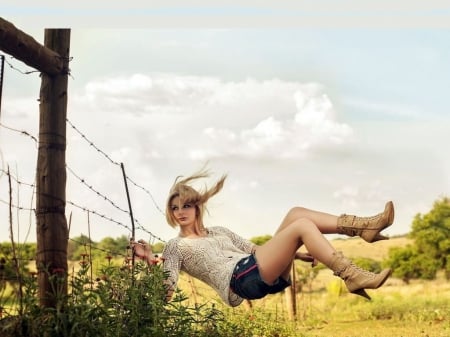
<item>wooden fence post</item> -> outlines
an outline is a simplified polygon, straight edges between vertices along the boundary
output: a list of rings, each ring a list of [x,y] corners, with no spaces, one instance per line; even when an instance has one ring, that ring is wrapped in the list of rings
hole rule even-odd
[[[67,86],[69,70],[70,29],[45,29],[44,46],[39,43],[9,22],[0,17],[0,49],[41,72],[39,139],[39,144],[36,175],[36,213],[37,253],[36,262],[38,270],[39,297],[41,306],[48,307],[56,307],[57,296],[67,294],[67,253],[68,231],[65,210],[66,169],[65,164],[67,100]]]
[[[291,278],[292,285],[286,288],[285,291],[285,296],[287,309],[289,317],[292,320],[296,320],[297,313],[296,292],[296,278],[295,261],[292,265]]]
[[[67,94],[69,67],[70,29],[45,29],[44,46],[57,53],[63,62],[63,70],[60,74],[54,75],[42,73],[40,96],[39,144],[36,177],[36,188],[37,192],[36,207],[37,253],[36,261],[38,270],[39,300],[42,307],[55,307],[59,296],[67,294],[67,253],[68,231],[65,213],[66,198],[65,194],[66,186],[66,165],[65,160],[66,138]]]

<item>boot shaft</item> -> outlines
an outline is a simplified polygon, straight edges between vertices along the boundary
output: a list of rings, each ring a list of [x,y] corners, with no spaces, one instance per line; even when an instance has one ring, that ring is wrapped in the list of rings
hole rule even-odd
[[[334,275],[338,276],[345,282],[346,286],[351,293],[354,293],[370,299],[369,294],[368,296],[364,289],[378,289],[387,279],[391,273],[391,269],[386,269],[378,274],[365,270],[357,266],[350,260],[343,255],[342,252],[335,252],[331,260],[329,267],[334,273]]]
[[[374,242],[380,240],[389,239],[379,233],[392,224],[394,219],[394,207],[392,201],[388,201],[383,212],[371,217],[360,217],[353,215],[342,214],[342,215],[338,217],[338,222],[337,226],[339,234],[344,234],[352,237],[355,236],[359,236],[368,242]]]

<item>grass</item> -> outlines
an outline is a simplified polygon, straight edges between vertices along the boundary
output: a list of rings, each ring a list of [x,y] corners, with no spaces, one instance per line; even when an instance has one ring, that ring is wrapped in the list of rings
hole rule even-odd
[[[391,277],[380,289],[367,291],[374,298],[370,302],[358,296],[347,293],[342,281],[333,275],[329,269],[319,270],[317,277],[304,287],[296,297],[297,302],[295,319],[291,319],[287,309],[287,299],[284,293],[269,296],[258,301],[246,302],[235,308],[226,307],[213,290],[207,285],[184,274],[181,275],[179,286],[188,297],[188,304],[195,308],[204,304],[211,305],[223,313],[227,323],[234,324],[241,330],[229,336],[249,337],[291,337],[295,336],[306,337],[379,337],[383,336],[396,337],[450,337],[450,283],[444,277],[443,273],[439,274],[437,279],[431,281],[413,280],[407,285],[400,280]],[[335,240],[331,244],[351,258],[364,257],[380,261],[388,255],[389,248],[405,246],[410,242],[407,238],[401,237],[370,244],[359,239]],[[297,262],[299,266],[309,269],[309,264]],[[143,321],[144,317],[136,318],[136,322]],[[72,268],[77,269],[79,264],[75,263]]]
[[[342,281],[333,275],[329,269],[319,271],[318,276],[297,295],[297,313],[295,322],[290,320],[286,307],[286,299],[284,294],[272,295],[260,300],[252,302],[252,308],[245,304],[233,309],[226,308],[211,289],[206,285],[185,275],[181,279],[180,286],[193,302],[195,297],[199,303],[213,302],[227,312],[230,320],[235,319],[254,332],[254,336],[268,336],[339,337],[377,337],[381,336],[398,337],[450,337],[450,284],[441,272],[435,281],[412,280],[407,286],[402,280],[391,278],[378,290],[367,290],[374,300],[368,301],[358,296],[344,292],[341,296],[332,287],[344,287]],[[410,241],[406,238],[401,237],[369,244],[359,239],[335,240],[331,241],[334,247],[350,257],[364,257],[381,260],[387,256],[390,247],[406,246]],[[308,264],[298,263],[308,269]]]

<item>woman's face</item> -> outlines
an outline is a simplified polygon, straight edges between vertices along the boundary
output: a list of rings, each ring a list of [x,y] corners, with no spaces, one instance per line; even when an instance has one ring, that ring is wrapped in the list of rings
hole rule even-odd
[[[190,203],[181,203],[180,197],[176,197],[172,199],[170,204],[171,210],[173,213],[173,215],[180,227],[194,226],[196,221],[196,208],[194,204]]]

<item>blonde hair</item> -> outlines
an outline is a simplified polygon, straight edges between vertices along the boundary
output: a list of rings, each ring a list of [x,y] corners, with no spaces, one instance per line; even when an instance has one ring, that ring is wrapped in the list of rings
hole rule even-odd
[[[208,178],[211,173],[207,170],[203,169],[188,177],[180,180],[181,176],[177,177],[171,189],[170,190],[166,205],[166,219],[169,225],[175,227],[178,225],[171,209],[171,203],[174,198],[179,197],[182,204],[189,203],[195,205],[196,211],[196,220],[197,230],[202,231],[205,229],[203,222],[203,216],[206,209],[206,204],[209,199],[215,195],[222,189],[227,176],[228,175],[223,175],[210,189],[206,188],[200,191],[196,190],[190,185],[193,181],[204,178]]]

